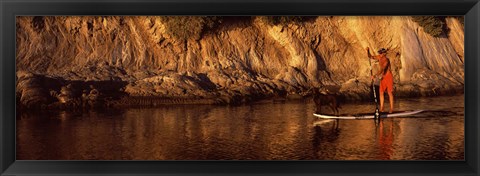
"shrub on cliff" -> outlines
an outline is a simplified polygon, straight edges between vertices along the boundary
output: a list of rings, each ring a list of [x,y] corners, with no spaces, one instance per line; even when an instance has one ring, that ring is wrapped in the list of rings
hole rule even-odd
[[[201,38],[203,33],[208,30],[215,28],[219,24],[223,22],[222,17],[212,16],[162,16],[161,19],[165,23],[166,27],[166,32],[173,37],[177,39],[185,41],[190,38],[197,40]]]
[[[464,16],[454,16],[455,20],[456,18],[464,27],[464,23],[465,19],[464,21]]]
[[[444,31],[445,26],[444,17],[434,16],[413,16],[413,21],[414,21],[420,25],[424,30],[427,33],[434,37],[439,37]]]
[[[285,25],[289,23],[298,23],[303,21],[306,20],[307,17],[297,16],[259,16],[258,18],[264,22],[265,23],[271,25]]]

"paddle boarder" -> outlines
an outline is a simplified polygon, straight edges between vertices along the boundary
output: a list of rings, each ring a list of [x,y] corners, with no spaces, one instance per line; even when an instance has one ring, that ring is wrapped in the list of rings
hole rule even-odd
[[[389,96],[390,109],[388,113],[392,113],[393,111],[394,98],[393,93],[393,75],[391,71],[391,67],[389,59],[386,56],[387,50],[383,48],[378,51],[378,55],[372,55],[371,56],[370,51],[368,47],[366,48],[368,56],[371,59],[379,60],[380,70],[372,75],[372,79],[378,76],[381,76],[380,87],[380,92],[379,90],[380,98],[380,111],[383,112],[384,110],[384,94],[385,90],[386,90]]]

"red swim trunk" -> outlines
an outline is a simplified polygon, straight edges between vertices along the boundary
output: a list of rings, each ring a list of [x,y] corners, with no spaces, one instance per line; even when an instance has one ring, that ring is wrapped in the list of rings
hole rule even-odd
[[[380,83],[379,91],[382,95],[385,91],[386,88],[388,92],[388,93],[392,93],[393,91],[393,76],[391,72],[389,70],[383,77]]]

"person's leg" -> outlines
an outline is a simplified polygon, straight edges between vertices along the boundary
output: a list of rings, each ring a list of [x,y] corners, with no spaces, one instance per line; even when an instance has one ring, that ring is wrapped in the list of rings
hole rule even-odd
[[[380,112],[383,112],[384,110],[384,94],[386,87],[385,82],[384,84],[383,79],[381,83],[380,82],[379,90],[380,106]]]
[[[384,110],[384,92],[382,91],[380,91],[380,112],[383,112]]]
[[[393,92],[391,91],[388,92],[389,97],[390,107],[389,113],[392,113],[394,108],[394,101]]]
[[[393,87],[393,78],[390,74],[389,79],[386,80],[386,85],[387,83],[386,87],[389,97],[390,108],[389,113],[392,113],[394,108],[394,104]]]

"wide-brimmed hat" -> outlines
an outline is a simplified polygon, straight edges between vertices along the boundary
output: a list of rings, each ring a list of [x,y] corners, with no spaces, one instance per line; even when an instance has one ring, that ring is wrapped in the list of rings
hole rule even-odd
[[[379,50],[378,51],[379,54],[386,53],[388,51],[384,48],[382,48]]]

